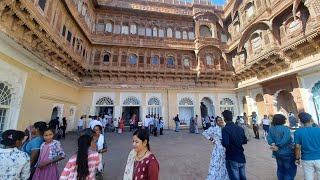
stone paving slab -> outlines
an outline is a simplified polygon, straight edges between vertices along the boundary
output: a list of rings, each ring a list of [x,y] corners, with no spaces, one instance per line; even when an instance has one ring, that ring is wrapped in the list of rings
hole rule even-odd
[[[181,130],[180,132],[168,131],[164,131],[165,135],[156,137],[151,136],[150,141],[151,151],[154,153],[158,160],[160,165],[160,180],[202,180],[206,178],[212,150],[212,144],[201,135],[202,131],[198,134],[191,134],[186,130]],[[275,159],[272,158],[271,153],[265,140],[263,139],[252,139],[244,147],[247,160],[246,169],[247,180],[276,180],[276,164]],[[109,180],[122,180],[123,173],[128,155],[132,148],[132,133],[126,132],[119,134],[108,132],[107,137],[108,151],[105,155],[105,160],[106,164],[104,172],[104,179]],[[72,134],[68,133],[66,139],[61,141],[63,147],[67,154],[66,159],[60,162],[59,169],[61,172],[68,159],[76,152],[76,148],[77,134]],[[298,167],[297,180],[303,180],[303,169]]]

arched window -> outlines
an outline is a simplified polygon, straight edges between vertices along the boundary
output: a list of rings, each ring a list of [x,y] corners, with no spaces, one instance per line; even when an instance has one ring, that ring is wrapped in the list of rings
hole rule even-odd
[[[140,26],[138,31],[140,36],[145,36],[146,32],[146,30],[144,26],[142,26],[144,25]]]
[[[180,30],[176,30],[176,35],[175,33],[176,39],[181,39],[181,31]]]
[[[253,51],[255,51],[262,48],[262,42],[261,37],[258,33],[254,33],[251,38],[251,42]]]
[[[85,4],[83,4],[82,9],[81,15],[84,16],[86,15],[87,11],[87,5]]]
[[[213,56],[209,54],[207,55],[206,56],[206,61],[207,65],[213,65]]]
[[[128,34],[129,28],[127,25],[122,25],[121,30],[121,34]]]
[[[173,57],[169,57],[167,60],[167,65],[174,65],[174,58]]]
[[[154,56],[153,59],[153,63],[154,65],[158,65],[159,63],[159,57],[158,56]]]
[[[189,40],[194,40],[194,32],[189,32],[188,34]]]
[[[131,24],[130,27],[130,34],[137,34],[137,26],[135,24]]]
[[[149,28],[146,28],[146,36],[152,36],[152,32],[151,28],[147,27]]]
[[[108,105],[112,106],[114,103],[114,101],[109,97],[103,97],[99,99],[96,103],[97,106],[108,106]]]
[[[291,22],[288,23],[288,31],[291,33],[299,29],[300,29],[301,25],[301,23],[300,19],[293,20],[293,17],[291,21]]]
[[[221,114],[224,110],[230,110],[233,114],[234,117],[234,105],[233,101],[229,98],[223,98],[220,102],[220,110]]]
[[[176,39],[181,39],[181,31],[177,30],[176,33]]]
[[[187,58],[184,58],[184,66],[188,66],[189,67],[190,66],[190,62],[189,58],[185,57]]]
[[[247,18],[251,17],[254,13],[254,7],[252,3],[250,3],[247,5],[246,14]]]
[[[192,100],[191,99],[186,97],[187,98],[182,98],[179,103],[179,106],[193,106],[194,105]]]
[[[46,0],[39,0],[38,4],[40,8],[44,11],[46,2]]]
[[[151,97],[148,101],[148,114],[153,114],[158,115],[158,113],[160,117],[162,116],[161,105],[161,104],[160,100],[156,97]]]
[[[240,32],[240,23],[238,22],[237,21],[234,25],[235,29],[236,32]]]
[[[129,59],[129,63],[132,64],[136,64],[136,60],[137,62],[136,58],[137,59],[135,55],[131,55]]]
[[[109,63],[110,61],[110,57],[107,53],[105,56],[104,54],[103,61],[105,63]]]
[[[172,38],[173,37],[173,33],[172,28],[167,28],[167,36],[168,38]]]
[[[106,24],[105,31],[111,33],[112,33],[113,30],[113,26],[111,22],[109,22]]]
[[[152,32],[153,37],[158,37],[158,31],[157,27],[153,27],[153,34]]]
[[[123,102],[123,105],[126,106],[132,106],[130,105],[139,106],[140,104],[140,103],[139,99],[133,96],[129,96],[131,97],[127,97]]]
[[[163,29],[159,29],[159,37],[162,38],[164,37],[164,30]]]
[[[184,38],[182,39],[186,39],[184,40],[188,39],[188,36],[186,31],[183,31],[182,37]]]
[[[201,25],[200,28],[200,36],[203,37],[212,37],[212,33],[210,28],[209,27],[205,25]]]
[[[11,93],[12,93],[10,88],[5,84],[4,83],[0,83],[0,136],[6,128],[7,124],[7,119],[8,113],[10,109],[10,105],[13,97]]]

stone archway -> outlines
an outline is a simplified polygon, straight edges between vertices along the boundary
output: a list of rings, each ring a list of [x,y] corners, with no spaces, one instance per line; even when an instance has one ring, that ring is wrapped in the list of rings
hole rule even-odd
[[[190,119],[193,117],[194,117],[194,103],[192,99],[187,97],[183,97],[179,102],[179,117],[181,124],[179,125],[185,125],[189,126]]]
[[[58,115],[58,107],[55,107],[52,109],[51,120],[53,119],[57,119]]]
[[[215,112],[213,102],[209,97],[204,97],[201,101],[200,109],[201,111],[201,117],[205,117],[208,116],[210,117],[215,116]]]
[[[286,117],[288,117],[288,113],[291,112],[293,112],[297,117],[298,112],[296,104],[294,101],[294,98],[290,92],[286,90],[283,90],[279,92],[277,98],[277,111],[281,111]]]
[[[257,94],[256,97],[256,104],[258,112],[256,113],[258,113],[259,121],[263,118],[264,115],[267,115],[266,107],[263,96],[261,94]]]

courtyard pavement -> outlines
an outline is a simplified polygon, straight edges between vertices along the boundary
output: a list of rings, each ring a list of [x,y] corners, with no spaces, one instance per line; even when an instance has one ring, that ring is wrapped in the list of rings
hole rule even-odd
[[[151,136],[150,141],[151,151],[154,153],[158,160],[160,165],[160,180],[204,180],[206,177],[211,156],[212,144],[201,135],[202,131],[201,129],[199,134],[191,134],[186,130],[182,130],[178,132],[171,131],[164,131],[164,135],[156,137]],[[244,145],[247,162],[246,169],[247,180],[276,180],[276,164],[275,159],[272,158],[268,145],[264,139],[251,139],[245,147]],[[104,169],[104,180],[122,180],[123,173],[128,155],[132,148],[132,133],[126,132],[119,134],[109,132],[106,133],[107,137],[108,152],[105,155],[105,159],[106,165]],[[77,134],[73,133],[68,133],[66,139],[61,141],[63,147],[67,155],[66,159],[60,162],[59,167],[60,174],[65,164],[72,155],[75,154],[77,147]],[[302,168],[298,167],[298,172],[295,179],[299,180],[303,180],[303,173]]]

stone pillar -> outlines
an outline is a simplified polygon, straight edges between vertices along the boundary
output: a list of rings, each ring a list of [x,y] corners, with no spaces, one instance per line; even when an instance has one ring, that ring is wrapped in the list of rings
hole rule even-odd
[[[114,105],[115,103],[114,110],[114,118],[118,118],[121,117],[122,113],[121,98],[121,94],[120,92],[116,92],[114,102],[115,100]]]
[[[300,88],[295,88],[291,93],[294,99],[294,101],[296,104],[296,105],[298,112],[303,112],[305,111],[303,103],[303,100],[301,95]]]
[[[198,115],[198,125],[202,124],[201,121],[201,111],[200,107],[201,101],[199,93],[196,97],[195,102],[195,106],[194,108],[195,114],[192,116],[196,117],[194,116]]]
[[[269,94],[264,94],[264,97],[263,95],[266,104],[266,108],[267,114],[268,114],[270,115],[275,113],[274,110],[274,101],[273,103],[274,99],[273,96]]]

